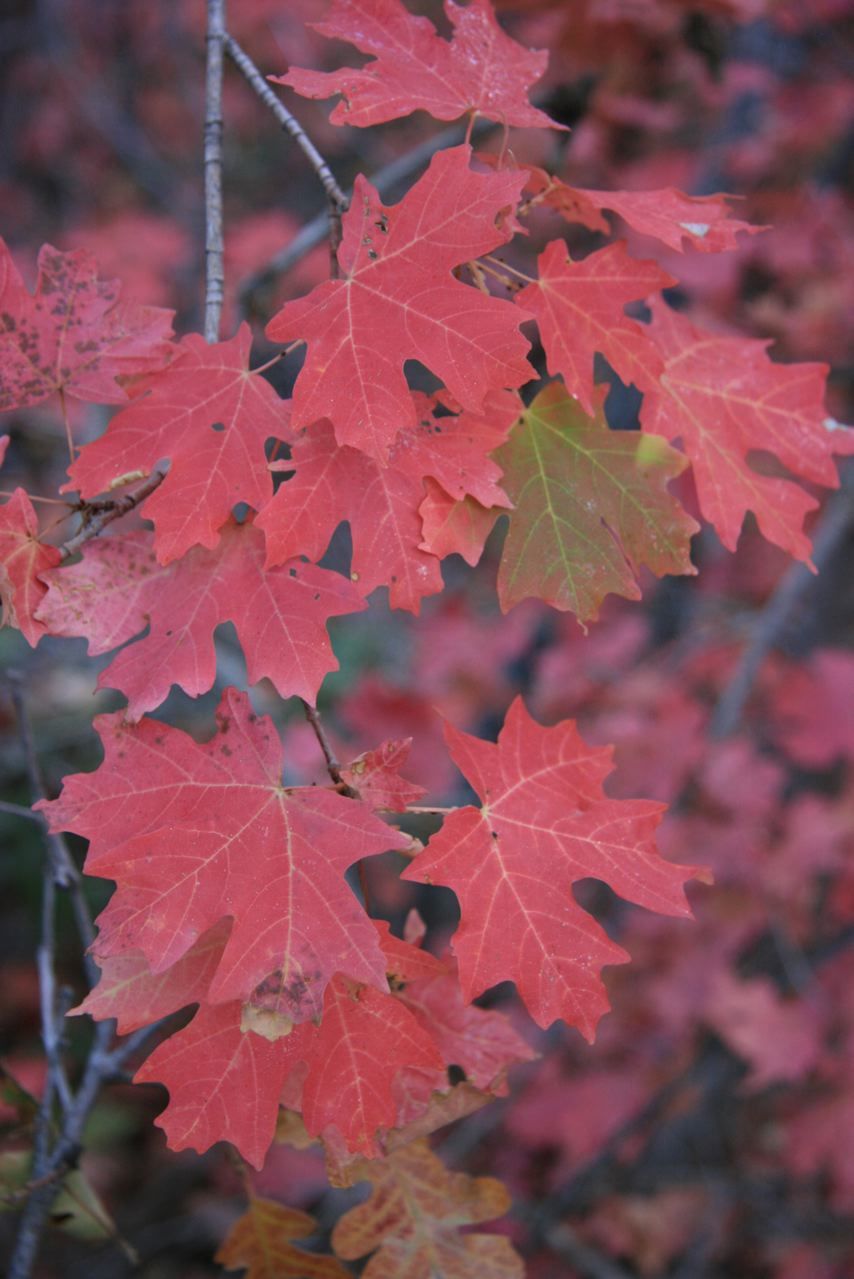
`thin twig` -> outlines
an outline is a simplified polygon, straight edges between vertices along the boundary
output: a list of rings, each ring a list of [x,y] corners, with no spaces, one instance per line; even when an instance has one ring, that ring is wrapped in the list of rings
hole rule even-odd
[[[207,342],[214,343],[219,339],[224,293],[224,259],[222,185],[222,151],[223,129],[222,99],[223,63],[225,39],[225,0],[207,0],[207,48],[204,141],[205,209],[205,309],[204,334]]]
[[[165,480],[165,473],[156,470],[133,492],[99,502],[86,504],[83,508],[83,523],[77,533],[59,548],[62,561],[66,561],[78,552],[85,543],[97,536],[109,524],[127,514],[147,498]]]
[[[337,250],[340,244],[342,230],[341,219],[349,204],[348,198],[337,182],[327,162],[296,119],[277,97],[251,58],[230,35],[226,34],[224,43],[226,51],[257,96],[269,109],[279,124],[303,152],[315,172],[325,191],[328,203],[328,227],[333,261],[337,266]]]
[[[301,699],[306,718],[313,730],[323,753],[328,774],[338,790],[353,797],[357,796],[357,792],[344,781],[341,771],[341,764],[337,759],[320,719],[319,711],[305,700]]]
[[[94,1043],[88,1058],[81,1083],[70,1109],[64,1118],[62,1132],[47,1161],[47,1165],[37,1172],[34,1164],[34,1180],[39,1181],[39,1188],[31,1194],[23,1210],[17,1238],[8,1273],[8,1279],[30,1279],[41,1235],[53,1204],[60,1191],[64,1174],[76,1165],[80,1153],[84,1127],[105,1079],[110,1077],[112,1064],[106,1048],[113,1035],[113,1022],[107,1021],[97,1025]]]
[[[816,578],[803,563],[796,563],[784,574],[758,619],[750,640],[730,681],[720,697],[710,722],[710,734],[716,738],[726,737],[737,731],[743,711],[760,669],[768,653],[780,638],[791,615],[812,588]],[[829,503],[816,531],[813,550],[813,564],[819,573],[826,567],[854,523],[854,506],[850,473],[848,481]]]
[[[30,1279],[43,1227],[61,1187],[61,1170],[71,1168],[76,1160],[86,1119],[100,1089],[105,1050],[114,1033],[111,1021],[98,1027],[78,1093],[73,1097],[61,1059],[62,1028],[70,1000],[64,991],[57,996],[55,985],[55,892],[58,885],[69,891],[80,936],[87,949],[95,933],[82,890],[81,878],[64,840],[48,831],[46,835],[48,858],[42,898],[42,935],[38,953],[42,1033],[48,1069],[44,1091],[35,1120],[32,1175],[39,1188],[33,1191],[23,1211],[8,1279]],[[31,790],[35,798],[44,798],[46,793],[34,743],[20,676],[15,672],[8,673]],[[61,1134],[52,1147],[54,1098],[59,1097],[63,1112]],[[97,968],[87,954],[83,959],[90,982],[97,979]]]
[[[325,211],[307,223],[293,239],[262,268],[246,278],[238,287],[238,302],[242,313],[252,312],[251,299],[256,292],[271,285],[276,278],[287,273],[313,249],[322,243],[328,233],[328,220]],[[427,165],[437,151],[462,143],[465,131],[459,125],[455,125],[430,138],[381,168],[368,178],[382,197],[393,192],[403,183]],[[492,121],[478,120],[474,130],[474,139],[479,141],[498,126]],[[349,202],[352,191],[344,195]]]
[[[3,813],[31,821],[37,824],[43,824],[39,814],[24,806],[4,801],[0,801],[0,813]]]

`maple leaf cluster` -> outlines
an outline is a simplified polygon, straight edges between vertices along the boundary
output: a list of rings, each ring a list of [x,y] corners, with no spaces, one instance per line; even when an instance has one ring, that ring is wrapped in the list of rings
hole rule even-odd
[[[34,647],[44,636],[85,638],[92,656],[116,652],[97,679],[126,697],[126,709],[96,720],[105,755],[97,770],[67,777],[60,798],[39,804],[52,828],[88,838],[87,874],[116,883],[92,949],[102,980],[76,1011],[116,1020],[122,1035],[195,1004],[193,1019],[154,1048],[135,1078],[167,1085],[170,1103],[159,1119],[172,1149],[204,1149],[225,1139],[261,1169],[284,1105],[325,1148],[342,1181],[374,1181],[373,1198],[338,1223],[334,1249],[345,1260],[375,1252],[366,1274],[427,1273],[447,1251],[448,1273],[520,1273],[505,1240],[455,1230],[500,1214],[506,1205],[493,1182],[446,1186],[422,1137],[506,1091],[507,1070],[535,1055],[507,1014],[472,1002],[509,980],[539,1027],[563,1019],[590,1040],[609,1005],[600,970],[630,958],[573,894],[590,877],[658,916],[689,915],[684,883],[708,872],[664,859],[655,842],[663,805],[606,791],[613,751],[588,742],[570,717],[544,728],[517,698],[493,743],[444,723],[446,750],[479,801],[450,811],[424,848],[405,831],[424,789],[406,780],[407,744],[393,736],[344,766],[329,758],[329,784],[290,785],[279,731],[237,688],[226,688],[207,741],[152,717],[176,687],[197,698],[217,684],[215,628],[233,623],[251,685],[267,679],[281,699],[300,698],[312,713],[325,678],[338,667],[326,623],[365,611],[372,592],[385,587],[391,608],[418,615],[423,600],[444,590],[442,562],[457,554],[473,567],[495,546],[497,598],[504,613],[531,599],[592,623],[609,595],[640,599],[644,575],[694,574],[689,545],[699,527],[681,475],[692,474],[698,513],[733,551],[749,512],[766,540],[809,565],[811,548],[803,520],[819,503],[808,486],[836,487],[835,454],[854,454],[854,435],[825,409],[825,365],[773,361],[764,342],[698,323],[668,298],[674,260],[728,253],[760,228],[734,218],[726,196],[582,188],[514,155],[507,130],[560,128],[528,98],[547,61],[507,36],[486,0],[446,4],[451,39],[395,0],[335,0],[317,32],[353,44],[370,62],[329,72],[292,68],[277,81],[306,98],[340,97],[331,122],[364,128],[422,111],[439,120],[482,119],[500,126],[499,150],[481,154],[469,140],[438,152],[399,202],[387,205],[367,177],[356,177],[330,279],[283,305],[265,327],[276,356],[302,359],[287,401],[251,359],[250,325],[213,344],[192,333],[174,341],[170,311],[123,301],[87,251],[43,248],[32,294],[0,240],[0,410],[47,406],[62,419],[72,454],[62,489],[80,525],[71,535],[41,529],[31,495],[19,487],[0,510],[0,580],[5,616]],[[461,914],[449,953],[435,957],[416,914],[398,938],[348,883],[348,871],[390,851],[407,861],[402,881],[453,889]],[[309,1233],[307,1221],[257,1200],[222,1249],[223,1264],[254,1265],[270,1229],[285,1242],[282,1266],[309,1265],[289,1241]],[[408,1180],[415,1198],[466,1199],[460,1219],[409,1220]],[[118,406],[102,434],[78,445],[76,403]],[[623,419],[599,372],[641,394],[638,424]],[[721,987],[719,1020],[736,1039],[738,994]],[[650,243],[658,257],[637,258],[605,213]],[[580,257],[569,251],[569,227],[610,239]],[[353,547],[345,569],[334,535],[345,522]],[[337,1260],[321,1258],[312,1274],[343,1274]]]

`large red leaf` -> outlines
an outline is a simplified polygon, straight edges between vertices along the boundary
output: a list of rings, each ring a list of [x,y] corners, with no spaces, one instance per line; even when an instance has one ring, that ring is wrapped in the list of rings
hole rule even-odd
[[[564,241],[551,241],[538,259],[539,279],[517,294],[519,302],[536,316],[547,358],[548,370],[553,375],[562,375],[568,388],[591,417],[594,412],[593,360],[597,352],[605,357],[624,382],[633,383],[643,390],[656,386],[663,362],[645,327],[624,315],[626,303],[640,300],[675,281],[653,262],[632,259],[622,243],[609,245],[578,262],[570,258]]]
[[[471,148],[463,146],[438,152],[423,176],[398,205],[386,207],[365,177],[357,177],[351,209],[344,217],[343,238],[337,257],[344,277],[321,284],[305,298],[287,303],[266,329],[273,341],[306,340],[307,357],[294,389],[293,424],[297,429],[328,417],[340,444],[353,445],[384,463],[398,430],[416,425],[417,417],[402,369],[406,360],[417,359],[437,375],[464,409],[478,412],[490,390],[519,386],[533,375],[525,355],[529,345],[518,329],[520,318],[506,301],[487,296],[453,278],[452,269],[508,241],[513,233],[513,218],[504,216],[515,207],[525,176],[517,172],[473,173],[469,166]]]
[[[384,825],[365,804],[317,787],[282,789],[282,747],[270,721],[253,715],[246,695],[227,689],[218,714],[218,733],[202,745],[184,733],[148,718],[133,726],[120,715],[105,715],[95,722],[104,742],[105,760],[96,772],[67,777],[60,798],[44,805],[53,830],[72,830],[90,839],[88,873],[117,881],[116,893],[100,918],[96,957],[141,951],[156,974],[180,960],[204,931],[226,916],[235,922],[209,991],[210,1000],[247,999],[258,984],[278,990],[278,1011],[296,1022],[319,1013],[326,984],[336,970],[386,989],[385,967],[375,928],[344,881],[344,870],[362,857],[405,846],[408,838]]]
[[[26,491],[17,487],[9,500],[0,507],[0,599],[3,609],[3,623],[17,627],[31,646],[35,646],[48,629],[35,615],[46,594],[46,588],[40,576],[60,563],[60,554],[56,548],[40,541],[38,537],[38,519]]]
[[[36,293],[32,297],[24,285],[5,242],[0,237],[0,365],[4,371],[0,391],[0,411],[37,403],[57,391],[97,403],[121,403],[128,397],[119,381],[159,368],[170,358],[173,312],[119,300],[119,282],[98,281],[96,260],[83,249],[64,254],[46,244],[39,253]]]
[[[587,877],[599,878],[626,899],[668,915],[689,915],[682,884],[698,872],[664,862],[653,841],[663,806],[649,801],[610,800],[601,787],[611,768],[611,749],[586,746],[571,720],[547,729],[534,722],[518,698],[510,708],[497,744],[479,740],[446,725],[446,736],[453,758],[484,802],[481,808],[466,807],[450,813],[439,832],[405,872],[402,878],[452,887],[461,901],[461,923],[453,941],[464,995],[469,1000],[500,981],[513,980],[536,1022],[545,1027],[560,1016],[592,1040],[596,1024],[609,1005],[599,974],[602,965],[624,962],[628,956],[573,899],[572,884]]]
[[[498,588],[502,609],[508,610],[525,598],[538,597],[559,608],[570,609],[583,621],[595,618],[606,595],[612,592],[634,599],[640,598],[639,571],[645,565],[657,575],[694,573],[690,558],[690,538],[699,529],[666,487],[684,468],[686,459],[659,437],[608,428],[602,408],[602,387],[594,398],[596,416],[589,417],[558,381],[546,386],[526,410],[497,456],[505,472],[504,482],[514,505],[499,567]]]
[[[163,703],[174,683],[195,697],[212,688],[217,673],[213,631],[221,622],[232,621],[243,648],[251,684],[267,676],[283,697],[299,695],[313,704],[325,674],[338,667],[326,631],[327,618],[364,609],[363,593],[342,575],[296,560],[273,569],[264,570],[264,539],[251,522],[228,521],[222,528],[219,544],[212,550],[197,548],[165,567],[157,564],[150,531],[138,530],[86,545],[82,559],[75,565],[44,575],[50,589],[38,616],[51,634],[88,637],[90,654],[105,653],[139,634],[148,625],[148,634],[120,652],[100,674],[98,685],[120,689],[129,698],[128,716],[134,720]]]
[[[312,99],[343,95],[330,118],[334,124],[365,127],[402,117],[423,109],[439,120],[453,120],[470,111],[510,126],[563,128],[527,101],[528,89],[546,71],[547,53],[528,50],[506,35],[496,22],[490,0],[473,0],[464,7],[447,0],[444,9],[455,30],[450,43],[438,36],[430,20],[410,14],[399,0],[335,0],[324,21],[312,25],[326,37],[347,41],[375,59],[361,68],[346,68],[329,73],[293,68],[284,77],[270,77]]]
[[[714,525],[725,547],[734,551],[746,512],[752,510],[765,537],[799,559],[808,560],[811,544],[802,530],[804,514],[816,506],[815,500],[789,479],[760,473],[749,462],[750,451],[764,450],[772,454],[794,475],[827,487],[837,487],[838,480],[832,454],[854,454],[854,432],[828,418],[823,402],[827,367],[816,363],[774,364],[767,355],[768,342],[715,334],[701,329],[660,301],[653,301],[650,333],[665,363],[659,387],[645,397],[641,415],[643,426],[672,440],[680,437],[692,462],[702,514]]]
[[[157,557],[164,564],[176,559],[196,544],[212,549],[235,504],[246,502],[257,510],[269,500],[273,490],[264,445],[272,437],[289,441],[288,409],[267,380],[249,370],[251,331],[243,324],[233,339],[210,345],[195,333],[183,338],[173,364],[149,381],[149,393],[115,416],[104,435],[85,447],[68,471],[72,481],[64,488],[77,489],[87,499],[112,489],[127,474],[151,472],[160,460],[170,459],[169,475],[141,508],[155,524]]]

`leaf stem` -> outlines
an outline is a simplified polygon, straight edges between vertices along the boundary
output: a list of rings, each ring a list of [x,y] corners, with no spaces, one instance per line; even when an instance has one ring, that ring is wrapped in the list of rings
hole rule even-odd
[[[68,414],[67,403],[64,387],[60,386],[58,389],[58,393],[65,435],[71,463],[75,462],[75,448],[71,432]]]
[[[27,496],[30,501],[34,503],[38,503],[65,506],[71,511],[71,504],[64,500],[44,497],[27,492]],[[14,496],[14,491],[10,490],[0,489],[0,497],[5,497],[10,498]]]
[[[491,269],[487,264],[491,264],[493,269],[491,273],[504,282],[508,283],[503,273],[508,273],[526,284],[533,284],[538,283],[536,279],[500,260],[492,255],[486,255],[477,261],[483,270]]]

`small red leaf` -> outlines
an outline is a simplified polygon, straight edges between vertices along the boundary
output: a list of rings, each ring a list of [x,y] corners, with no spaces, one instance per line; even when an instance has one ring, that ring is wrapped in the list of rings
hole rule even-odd
[[[609,245],[579,261],[572,260],[563,241],[551,241],[539,258],[539,279],[517,294],[519,302],[536,316],[547,358],[548,370],[553,375],[562,375],[570,393],[576,397],[590,416],[594,411],[593,361],[597,352],[605,357],[624,382],[633,382],[641,391],[655,387],[662,370],[662,360],[645,327],[624,315],[625,304],[642,299],[676,282],[653,262],[631,259],[622,243]]]
[[[17,488],[10,499],[0,509],[0,598],[3,608],[3,623],[16,626],[34,648],[43,635],[49,633],[49,626],[35,616],[46,595],[47,589],[40,576],[60,563],[59,550],[38,540],[38,519],[28,496],[22,488]]]
[[[372,1156],[377,1152],[377,1129],[394,1127],[397,1117],[397,1105],[393,1089],[394,1080],[403,1068],[416,1067],[443,1072],[443,1060],[432,1038],[421,1028],[413,1014],[391,995],[336,977],[327,988],[321,1024],[314,1043],[303,1095],[303,1115],[308,1131],[316,1136],[333,1124],[341,1134],[349,1150]]]
[[[401,776],[400,770],[405,767],[409,754],[411,739],[385,741],[379,748],[365,752],[340,770],[345,782],[358,791],[362,800],[376,810],[387,810],[403,813],[409,804],[417,803],[426,793],[425,789]]]
[[[680,437],[692,463],[702,513],[715,527],[725,547],[734,551],[746,512],[753,511],[763,535],[798,559],[809,560],[810,542],[802,530],[804,515],[818,503],[790,479],[759,473],[748,461],[751,450],[769,451],[796,476],[827,487],[837,487],[838,480],[832,454],[854,454],[854,431],[829,419],[823,404],[827,367],[816,363],[778,364],[768,359],[766,342],[704,331],[660,301],[653,301],[650,333],[664,361],[661,383],[645,397],[641,413],[643,427],[673,440]]]
[[[313,1034],[313,1027],[297,1028],[292,1036],[272,1041],[250,1031],[241,1030],[241,1003],[227,1003],[218,1005],[203,1004],[189,1025],[160,1044],[137,1072],[134,1081],[163,1083],[171,1094],[168,1105],[155,1122],[165,1131],[170,1149],[204,1151],[218,1141],[230,1141],[250,1164],[260,1170],[274,1136],[280,1095],[287,1076],[298,1061],[306,1033]]]
[[[46,244],[39,253],[38,280],[34,297],[26,290],[5,242],[0,238],[0,360],[3,371],[0,411],[35,404],[60,390],[77,398],[98,403],[122,403],[128,397],[120,382],[162,366],[170,356],[173,312],[119,300],[120,287],[117,281],[98,281],[96,260],[83,249],[64,254]]]
[[[511,126],[564,128],[527,102],[528,88],[545,73],[547,53],[528,50],[506,35],[496,22],[489,0],[474,0],[464,7],[448,0],[444,8],[455,30],[450,43],[439,37],[428,19],[411,15],[398,0],[335,0],[324,21],[312,24],[322,35],[354,44],[362,53],[374,55],[374,60],[361,68],[346,68],[329,73],[293,68],[284,77],[269,77],[312,99],[343,95],[330,118],[334,124],[364,127],[399,118],[423,109],[439,120],[453,120],[468,112]]]

